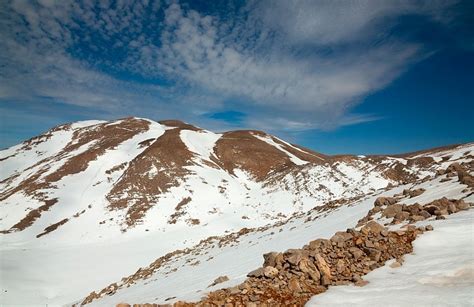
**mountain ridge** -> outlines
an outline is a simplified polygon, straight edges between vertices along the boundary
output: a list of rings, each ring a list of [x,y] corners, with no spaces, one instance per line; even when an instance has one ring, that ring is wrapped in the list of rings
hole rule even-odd
[[[191,247],[208,238],[284,223],[296,216],[301,217],[314,208],[323,208],[329,204],[335,208],[342,204],[379,194],[389,189],[423,183],[454,162],[472,161],[474,143],[407,157],[379,156],[329,156],[295,146],[265,132],[245,130],[216,133],[175,120],[157,122],[147,119],[131,117],[114,121],[84,121],[57,126],[41,135],[0,152],[0,201],[3,208],[0,219],[3,258],[15,268],[4,273],[9,277],[8,289],[13,296],[12,284],[24,282],[8,272],[18,272],[41,279],[48,288],[35,293],[44,293],[54,289],[64,294],[51,294],[52,302],[46,294],[26,296],[34,302],[68,303],[134,272],[139,267],[145,267],[161,256]],[[52,272],[51,281],[44,280],[44,267]],[[66,279],[71,283],[70,287],[56,286]],[[93,281],[86,277],[91,273],[97,278]],[[72,274],[79,277],[72,280],[67,279]]]

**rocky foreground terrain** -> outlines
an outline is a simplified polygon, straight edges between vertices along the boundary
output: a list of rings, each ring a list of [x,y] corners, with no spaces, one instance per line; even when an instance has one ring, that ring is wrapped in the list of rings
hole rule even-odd
[[[230,306],[330,304],[338,292],[340,302],[345,296],[362,304],[381,304],[376,295],[384,284],[379,280],[415,280],[397,285],[394,305],[406,305],[405,296],[424,297],[420,293],[430,293],[436,302],[443,302],[455,293],[458,305],[468,305],[473,300],[468,289],[473,286],[472,223],[472,204],[474,200],[474,144],[457,145],[398,156],[328,156],[289,143],[260,131],[237,131],[215,133],[178,121],[155,122],[137,117],[108,122],[88,121],[60,126],[18,145],[0,152],[0,198],[2,209],[0,219],[1,287],[0,302],[4,305],[97,305],[138,304],[188,306],[195,305]],[[415,273],[413,267],[421,267],[419,260],[430,258],[426,250],[438,244],[450,247],[451,254],[439,254],[435,248],[436,259],[423,263],[424,271]],[[440,280],[449,284],[450,293],[437,290]],[[408,277],[400,278],[406,267],[414,272]]]

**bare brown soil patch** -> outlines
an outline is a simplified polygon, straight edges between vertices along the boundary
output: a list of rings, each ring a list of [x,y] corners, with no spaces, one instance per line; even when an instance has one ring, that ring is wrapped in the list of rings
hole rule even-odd
[[[114,186],[107,196],[110,203],[109,207],[111,210],[122,209],[127,209],[126,218],[126,222],[127,226],[132,226],[141,220],[147,211],[152,207],[153,203],[157,201],[160,194],[167,192],[171,187],[178,186],[185,176],[190,173],[185,167],[193,164],[192,159],[194,154],[189,151],[179,136],[181,129],[177,128],[168,130],[155,141],[139,155],[130,162],[128,167],[120,179]],[[159,170],[156,174],[146,175],[153,169]]]
[[[235,168],[239,168],[248,172],[254,176],[257,180],[262,181],[270,172],[277,172],[295,165],[286,154],[266,142],[256,138],[253,134],[265,136],[264,132],[243,130],[239,131],[226,132],[222,136],[216,143],[214,148],[214,152],[218,159],[213,161],[232,174]]]
[[[43,232],[37,235],[36,237],[39,238],[55,230],[60,227],[60,226],[65,224],[70,219],[66,218],[62,220],[49,226],[45,228]]]

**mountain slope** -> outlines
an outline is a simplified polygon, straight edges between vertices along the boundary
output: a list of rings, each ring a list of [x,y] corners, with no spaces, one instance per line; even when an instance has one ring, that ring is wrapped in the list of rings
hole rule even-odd
[[[285,223],[295,216],[301,216],[314,207],[368,197],[388,187],[420,182],[431,177],[454,161],[466,162],[472,161],[474,145],[468,145],[401,157],[373,156],[327,156],[288,143],[260,131],[235,131],[218,134],[178,121],[156,122],[136,117],[109,122],[89,121],[59,126],[42,135],[0,152],[0,200],[2,207],[0,219],[2,266],[2,302],[27,304],[40,303],[62,304],[71,302],[135,272],[140,267],[145,267],[159,257],[171,252],[193,246],[211,236],[221,236],[247,228],[256,228],[277,223]]]

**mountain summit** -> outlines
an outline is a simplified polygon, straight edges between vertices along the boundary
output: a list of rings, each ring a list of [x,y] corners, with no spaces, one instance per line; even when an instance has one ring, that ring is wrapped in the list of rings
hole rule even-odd
[[[32,280],[26,283],[32,292],[25,296],[25,303],[69,303],[128,275],[140,267],[145,267],[161,256],[194,246],[212,238],[273,226],[284,225],[311,212],[331,208],[376,196],[397,186],[412,187],[432,179],[453,162],[472,163],[474,145],[470,144],[442,148],[398,156],[334,156],[326,155],[292,144],[261,131],[244,130],[215,133],[177,120],[155,121],[139,118],[127,118],[114,121],[85,121],[58,126],[41,135],[0,152],[0,199],[2,207],[0,222],[3,261],[14,267],[4,272],[10,289],[15,289],[15,283],[23,282],[12,275],[20,273],[42,281],[45,277],[44,270],[48,270],[48,281],[39,286]],[[347,220],[356,221],[363,216],[362,211]],[[346,224],[344,215],[336,223]],[[11,290],[3,296],[19,294]]]

